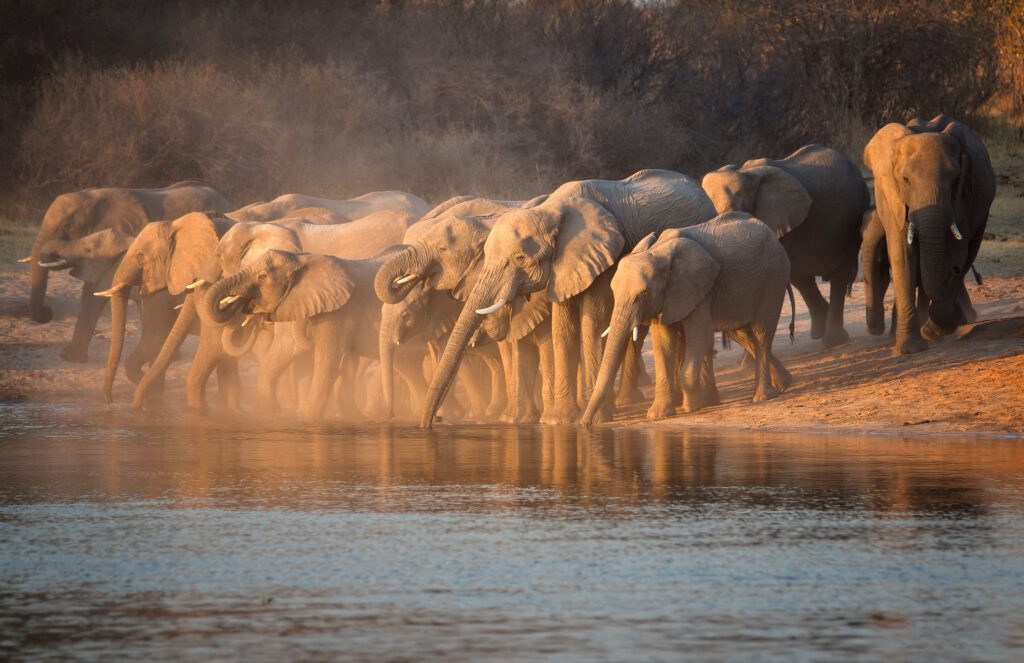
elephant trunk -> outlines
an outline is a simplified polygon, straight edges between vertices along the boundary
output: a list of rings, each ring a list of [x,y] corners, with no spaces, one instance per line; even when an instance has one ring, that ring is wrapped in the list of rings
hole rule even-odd
[[[947,245],[950,230],[952,215],[936,205],[925,212],[910,215],[910,219],[918,231],[921,280],[925,293],[932,302],[929,312],[933,328],[941,335],[952,333],[958,324],[961,315],[959,307],[956,303],[954,285],[957,276],[948,264]]]
[[[624,359],[630,340],[631,331],[635,324],[631,315],[627,315],[623,310],[617,309],[611,322],[609,335],[594,389],[585,411],[580,420],[584,426],[589,426],[607,398],[613,388],[615,377]]]
[[[244,303],[244,299],[240,298],[222,308],[221,303],[226,297],[243,294],[243,290],[247,288],[249,277],[249,270],[243,270],[231,276],[221,279],[209,288],[209,290],[198,305],[202,308],[202,313],[204,320],[208,320],[216,326],[222,326],[227,324]]]
[[[247,324],[237,327],[226,326],[222,331],[221,336],[221,343],[225,353],[232,357],[239,358],[251,352],[259,335],[260,325],[259,320],[252,320]],[[240,340],[235,340],[238,335],[242,336]]]
[[[500,271],[490,271],[481,276],[463,308],[451,332],[443,353],[433,375],[424,405],[420,424],[422,428],[430,428],[434,417],[452,384],[462,359],[471,339],[483,320],[483,314],[476,311],[486,308],[488,314],[498,305],[509,301],[516,290],[516,284],[508,278],[502,278]],[[497,293],[503,289],[499,286],[503,281],[509,283],[504,289],[507,293],[504,298],[498,298]]]
[[[406,248],[385,262],[376,275],[374,285],[377,296],[383,302],[387,304],[397,303],[405,299],[411,291],[423,277],[429,268],[431,261],[420,247],[414,245]]]
[[[30,313],[33,320],[44,324],[50,322],[54,316],[51,309],[45,305],[45,298],[48,282],[48,269],[39,265],[43,245],[48,241],[41,237],[35,241],[31,255],[31,272],[30,277],[31,283],[30,302]]]
[[[127,307],[130,291],[126,286],[111,296],[111,309],[112,327],[111,340],[103,389],[104,400],[108,404],[112,403],[112,389],[118,366],[124,345]]]
[[[142,408],[146,395],[151,386],[163,376],[172,359],[184,342],[192,325],[197,318],[196,303],[196,294],[191,292],[186,295],[184,302],[173,326],[165,340],[158,355],[151,363],[149,369],[140,380],[135,391],[133,402],[133,407],[136,411]]]
[[[393,402],[394,398],[394,356],[397,340],[395,315],[391,312],[392,307],[386,305],[383,312],[378,340],[379,346],[380,371],[383,395],[384,415],[390,421],[394,416]]]

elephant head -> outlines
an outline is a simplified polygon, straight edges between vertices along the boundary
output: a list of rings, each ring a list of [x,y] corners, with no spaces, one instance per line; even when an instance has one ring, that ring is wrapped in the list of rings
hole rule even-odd
[[[112,275],[113,268],[132,244],[134,236],[112,228],[108,228],[74,240],[64,240],[54,239],[47,242],[40,248],[39,265],[47,270],[58,270],[69,269],[72,276],[86,282],[95,284],[103,282]]]
[[[270,250],[236,274],[222,279],[210,287],[204,298],[203,308],[215,308],[232,315],[239,311],[251,314],[261,314],[270,322],[304,321],[315,316],[340,310],[352,296],[353,282],[341,260],[324,255],[300,254],[277,250]]]
[[[31,282],[30,305],[31,316],[36,322],[45,323],[52,319],[52,310],[45,303],[49,268],[40,263],[52,262],[45,259],[44,248],[52,241],[71,241],[83,238],[99,230],[110,228],[133,235],[146,218],[146,213],[140,204],[129,196],[119,195],[98,195],[88,191],[63,194],[57,197],[47,210],[33,246],[31,256],[21,262],[31,262]]]
[[[811,196],[797,178],[778,167],[761,163],[765,160],[746,163],[742,168],[731,165],[705,175],[701,185],[710,198],[719,214],[732,211],[745,212],[754,216],[776,231],[777,236],[781,237],[794,229],[804,221],[812,203]]]
[[[590,423],[611,389],[616,374],[622,362],[630,339],[636,339],[639,325],[658,318],[664,325],[671,325],[685,319],[710,292],[719,274],[720,265],[708,252],[695,241],[670,230],[658,238],[653,234],[641,241],[633,251],[619,262],[611,283],[614,299],[614,307],[610,326],[606,332],[608,340],[592,397],[581,420],[585,425]]]
[[[941,116],[927,124],[913,123],[909,126],[891,124],[878,131],[864,150],[865,162],[875,175],[876,206],[886,233],[896,233],[907,242],[907,257],[917,251],[920,283],[931,302],[928,327],[937,335],[948,334],[965,321],[964,314],[956,300],[957,287],[973,260],[987,216],[987,205],[982,217],[971,213],[971,198],[984,194],[978,190],[978,169],[987,167],[974,161],[987,161],[987,153],[966,127]],[[977,143],[981,150],[971,148],[971,143]]]
[[[614,264],[626,244],[624,233],[615,217],[603,206],[587,198],[551,196],[541,204],[511,210],[497,220],[485,242],[483,261],[476,282],[454,327],[429,390],[421,424],[428,427],[451,384],[461,359],[483,318],[523,295],[544,290],[551,301],[562,302],[585,291],[598,276]]]

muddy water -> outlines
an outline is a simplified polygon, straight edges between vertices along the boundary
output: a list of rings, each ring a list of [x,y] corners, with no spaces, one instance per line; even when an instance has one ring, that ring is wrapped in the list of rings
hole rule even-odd
[[[235,422],[64,406],[23,405],[0,407],[0,655],[110,660],[499,658],[625,659],[850,657],[1021,659],[1024,632],[1024,441],[1014,440],[804,437],[635,430],[583,432],[570,428],[448,428],[429,435],[410,429],[305,428],[258,416]]]

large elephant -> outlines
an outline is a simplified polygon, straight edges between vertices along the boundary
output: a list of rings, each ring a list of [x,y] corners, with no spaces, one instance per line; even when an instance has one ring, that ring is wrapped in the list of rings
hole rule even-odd
[[[981,244],[995,192],[995,177],[986,148],[968,127],[941,114],[927,123],[914,121],[905,125],[891,123],[880,129],[864,149],[864,161],[874,174],[877,217],[883,230],[895,291],[897,327],[895,351],[898,355],[917,352],[928,348],[921,331],[930,338],[948,334],[967,320],[962,302],[966,296],[963,279],[972,266]],[[930,302],[927,322],[921,327],[914,292],[919,285]],[[879,244],[874,242],[864,260],[873,260],[871,253]]]
[[[44,304],[49,270],[40,264],[43,247],[52,240],[73,240],[109,228],[134,236],[150,221],[176,218],[192,211],[212,210],[222,212],[230,211],[233,207],[225,197],[204,183],[186,180],[162,189],[98,188],[63,194],[57,197],[47,210],[35,241],[31,256],[23,261],[32,263],[30,306],[32,318],[41,324],[52,320],[52,311]],[[94,297],[93,292],[101,289],[98,283],[84,282],[80,307],[71,343],[61,351],[61,357],[67,361],[84,362],[88,360],[88,347],[106,300]]]
[[[378,211],[387,211],[398,212],[419,218],[427,214],[430,208],[426,202],[417,196],[402,191],[381,191],[368,193],[352,199],[338,200],[295,194],[284,194],[268,202],[252,204],[231,212],[228,216],[235,221],[258,222],[269,222],[287,217],[304,208],[314,208],[325,209],[353,220],[361,218]]]
[[[377,341],[380,316],[380,302],[373,290],[374,277],[387,254],[365,260],[345,260],[323,255],[299,254],[271,249],[237,273],[213,284],[205,295],[202,308],[212,312],[223,323],[239,312],[263,317],[272,323],[289,322],[302,325],[312,346],[313,356],[311,386],[300,413],[307,419],[316,420],[322,417],[340,367],[353,367],[341,378],[350,386],[354,380],[358,357],[377,358]]]
[[[823,339],[827,346],[839,345],[849,340],[843,321],[846,292],[857,275],[862,216],[870,205],[869,191],[857,167],[843,153],[818,145],[807,145],[782,160],[758,159],[745,162],[742,167],[728,166],[705,175],[702,184],[719,213],[733,211],[746,212],[780,227],[796,228],[782,239],[792,270],[791,281],[804,298],[811,316],[811,337]],[[830,296],[828,302],[822,297],[815,280],[818,275],[830,282]]]
[[[610,392],[617,367],[622,362],[629,339],[642,323],[651,322],[653,336],[656,380],[654,401],[648,412],[648,418],[657,419],[673,415],[679,403],[687,413],[720,402],[714,380],[712,354],[715,330],[727,332],[755,358],[755,401],[771,399],[790,384],[791,376],[772,353],[772,345],[790,276],[789,260],[773,229],[744,213],[725,213],[708,222],[683,229],[669,229],[659,236],[651,235],[620,261],[612,282],[615,304],[598,381],[581,423],[589,426]],[[681,362],[683,387],[681,394],[677,379]]]
[[[420,424],[429,428],[469,343],[484,316],[525,295],[544,290],[552,304],[552,338],[554,346],[554,407],[543,419],[543,423],[572,423],[578,414],[577,381],[581,350],[583,396],[589,397],[600,359],[600,334],[612,313],[608,270],[645,235],[672,227],[684,227],[708,220],[716,215],[713,204],[698,184],[686,176],[668,171],[643,170],[621,181],[589,180],[566,183],[540,203],[508,212],[497,221],[486,239],[481,272],[453,329],[428,394]]]
[[[174,311],[174,306],[180,303],[183,311],[186,303],[180,300],[187,295],[186,286],[194,279],[194,272],[210,258],[218,240],[234,223],[228,219],[200,212],[192,212],[172,221],[157,221],[147,224],[134,239],[112,278],[110,288],[95,295],[111,298],[112,330],[104,387],[104,400],[112,403],[112,390],[123,346],[125,335],[127,301],[133,289],[137,287],[144,315],[142,336],[151,340],[144,361],[154,362],[180,314]],[[126,365],[129,378],[136,383],[142,378],[141,364],[130,358]],[[145,317],[147,309],[159,306],[164,314],[159,320],[147,324]],[[150,380],[162,381],[163,370],[156,370]]]

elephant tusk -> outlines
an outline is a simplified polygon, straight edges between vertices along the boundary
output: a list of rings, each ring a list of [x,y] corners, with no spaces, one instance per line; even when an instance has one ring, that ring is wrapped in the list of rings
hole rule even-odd
[[[181,310],[184,304],[179,304],[173,307],[174,310]]]
[[[127,285],[123,283],[119,283],[109,289],[104,291],[94,292],[94,296],[103,297],[111,297],[116,294]]]
[[[63,259],[57,259],[59,260],[48,262],[43,262],[41,261],[38,263],[40,267],[51,269],[56,269],[65,267],[70,265],[67,261]]]
[[[241,298],[239,295],[234,294],[222,298],[219,302],[219,306],[220,310],[225,310],[229,306]]]
[[[908,226],[907,241],[908,245],[912,245],[914,240],[915,233],[915,229],[913,223],[909,223]]]
[[[240,326],[244,327],[249,323],[251,322],[254,316],[252,315],[247,315],[245,319],[242,322]]]
[[[29,256],[21,259],[18,259],[17,262],[23,264],[30,263],[32,260],[32,258],[33,257]]]
[[[185,286],[186,290],[192,290],[203,285],[207,284],[207,280],[200,278]]]
[[[506,302],[505,298],[501,298],[495,303],[488,307],[476,310],[476,313],[480,315],[487,315],[492,313],[504,306]]]
[[[951,231],[956,240],[962,240],[963,236],[960,230],[954,221],[950,226]]]
[[[397,347],[400,345],[400,340],[396,339],[393,342],[394,346]]]
[[[632,339],[635,343],[638,339],[638,327],[634,326],[632,330]]]
[[[605,338],[609,335],[611,328],[610,326],[604,330],[601,335],[601,338]]]
[[[395,285],[402,285],[418,278],[417,275],[409,274],[395,279],[394,282]]]

